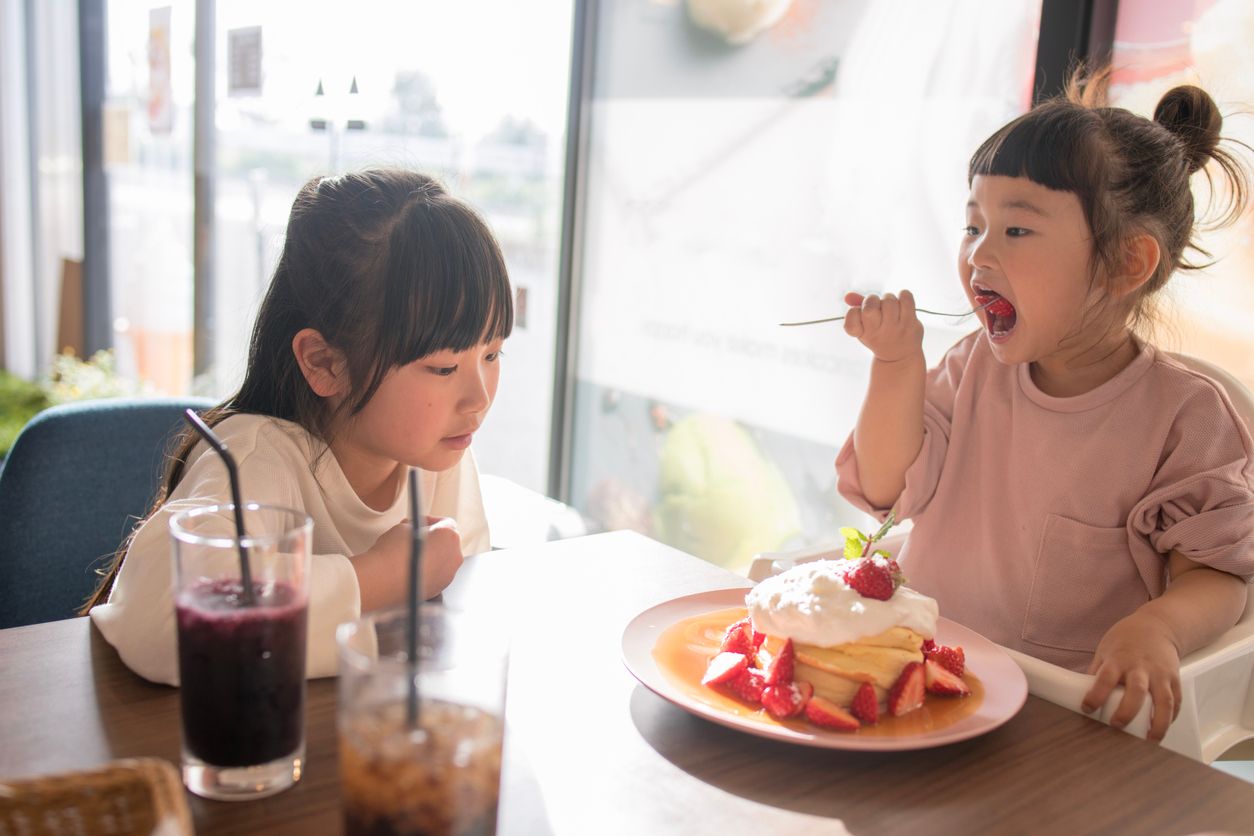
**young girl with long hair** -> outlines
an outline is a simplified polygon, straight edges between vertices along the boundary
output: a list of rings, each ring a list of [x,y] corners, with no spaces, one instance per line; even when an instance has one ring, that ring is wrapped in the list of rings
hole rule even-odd
[[[485,223],[473,210],[426,175],[398,169],[374,169],[308,181],[292,206],[283,251],[254,327],[245,378],[238,392],[204,416],[237,461],[244,500],[302,509],[313,518],[307,669],[310,677],[335,674],[334,628],[363,611],[400,603],[406,584],[411,524],[428,524],[421,582],[424,597],[436,595],[450,582],[464,557],[490,547],[471,443],[496,395],[502,342],[513,330],[512,296],[501,250]],[[176,684],[178,671],[171,581],[169,517],[185,508],[231,501],[227,471],[219,457],[189,429],[171,459],[162,494],[85,608],[128,666],[149,680]],[[419,469],[425,520],[407,520],[406,478],[410,467]]]
[[[1241,616],[1254,568],[1254,469],[1251,436],[1222,386],[1153,346],[1136,326],[1149,319],[1156,296],[1177,270],[1193,268],[1185,249],[1198,250],[1191,177],[1209,163],[1215,193],[1230,198],[1219,222],[1236,220],[1245,206],[1249,183],[1240,160],[1220,146],[1221,116],[1209,94],[1194,86],[1179,86],[1163,95],[1152,120],[1101,104],[1104,84],[1073,79],[1067,96],[1044,103],[995,132],[970,158],[968,204],[957,272],[984,327],[960,341],[929,371],[921,347],[922,331],[909,290],[880,297],[849,294],[845,330],[873,352],[869,386],[856,427],[836,459],[840,493],[883,520],[890,508],[914,522],[899,561],[912,586],[938,599],[942,612],[1001,644],[1096,677],[1084,708],[1099,708],[1118,683],[1126,689],[1111,723],[1127,725],[1148,697],[1152,704],[1150,739],[1161,739],[1179,708],[1179,658],[1214,639]]]

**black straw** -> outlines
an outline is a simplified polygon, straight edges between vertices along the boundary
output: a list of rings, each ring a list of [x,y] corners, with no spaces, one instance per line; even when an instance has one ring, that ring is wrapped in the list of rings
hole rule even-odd
[[[418,631],[420,607],[420,586],[423,540],[420,511],[420,494],[417,470],[411,467],[408,471],[409,500],[411,537],[407,639],[407,655],[409,667],[407,713],[408,725],[416,729],[418,722]]]
[[[227,469],[234,508],[234,514],[237,536],[237,544],[240,560],[241,583],[243,588],[243,605],[248,606],[255,604],[247,548],[244,544],[245,531],[242,499],[239,483],[237,466],[225,443],[208,427],[193,409],[189,408],[183,411],[185,418],[202,438],[218,453],[223,460]]]

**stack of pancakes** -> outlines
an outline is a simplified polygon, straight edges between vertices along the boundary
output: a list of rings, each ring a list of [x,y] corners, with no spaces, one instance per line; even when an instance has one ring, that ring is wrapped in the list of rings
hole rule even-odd
[[[888,692],[909,662],[922,662],[924,657],[921,649],[925,638],[907,627],[898,626],[852,643],[823,647],[794,642],[795,664],[794,680],[809,683],[813,686],[815,694],[844,707],[849,706],[862,682],[872,683],[881,706],[886,704]],[[786,639],[768,635],[759,650],[758,664],[765,670]]]

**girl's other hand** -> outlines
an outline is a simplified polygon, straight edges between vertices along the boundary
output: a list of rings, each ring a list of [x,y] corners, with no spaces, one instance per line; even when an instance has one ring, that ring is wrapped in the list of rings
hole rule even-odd
[[[384,532],[369,549],[352,559],[360,587],[362,611],[369,611],[404,604],[407,596],[412,530],[409,521],[402,521]],[[421,595],[424,600],[439,594],[450,583],[463,562],[458,529],[453,518],[426,517],[427,528],[422,560]]]
[[[451,582],[463,562],[459,533],[455,520],[450,518],[426,517],[427,527],[422,562],[422,597],[428,600],[443,591]]]
[[[1153,615],[1137,612],[1124,618],[1110,628],[1099,643],[1087,672],[1096,675],[1096,680],[1084,699],[1082,709],[1090,713],[1102,707],[1115,687],[1121,684],[1125,687],[1124,696],[1109,722],[1113,727],[1122,728],[1132,721],[1148,696],[1152,705],[1147,739],[1159,743],[1178,713],[1182,696],[1179,672],[1179,653],[1167,626]]]
[[[913,296],[909,290],[902,290],[899,296],[892,294],[864,296],[854,292],[847,293],[843,300],[850,306],[843,324],[846,333],[856,338],[872,352],[876,359],[887,362],[895,362],[921,351],[923,327],[917,316]]]

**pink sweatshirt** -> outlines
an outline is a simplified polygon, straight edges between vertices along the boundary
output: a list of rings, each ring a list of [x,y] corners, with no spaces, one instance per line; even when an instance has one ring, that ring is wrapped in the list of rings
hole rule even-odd
[[[1166,555],[1174,549],[1192,561],[1251,580],[1254,571],[1254,442],[1221,386],[1147,345],[1114,379],[1085,394],[1064,399],[1046,395],[1032,383],[1028,365],[1005,366],[993,356],[982,330],[959,341],[927,376],[923,444],[896,505],[898,517],[915,523],[898,559],[911,587],[938,599],[941,614],[975,630],[995,642],[1072,669],[1085,670],[1100,639],[1112,625],[1166,588]],[[889,509],[871,507],[863,495],[851,435],[837,457],[838,489],[847,499],[883,519]]]

